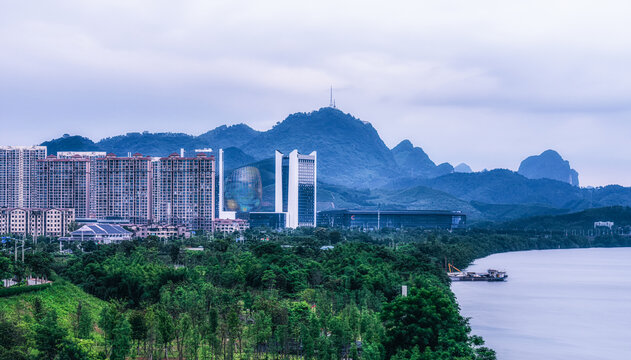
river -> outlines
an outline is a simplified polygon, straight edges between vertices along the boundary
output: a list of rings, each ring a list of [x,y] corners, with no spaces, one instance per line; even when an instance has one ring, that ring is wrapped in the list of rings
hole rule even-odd
[[[509,276],[506,282],[493,283],[481,282],[453,282],[452,288],[460,305],[463,316],[471,318],[472,333],[484,337],[487,346],[496,350],[499,360],[568,359],[631,359],[631,248],[593,248],[581,249],[530,251],[496,254],[475,261],[467,270],[480,272],[491,268],[507,271]]]

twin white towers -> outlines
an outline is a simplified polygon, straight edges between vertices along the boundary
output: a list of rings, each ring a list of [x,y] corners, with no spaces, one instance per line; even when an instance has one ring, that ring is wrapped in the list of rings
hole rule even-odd
[[[285,213],[285,224],[287,228],[308,227],[316,227],[317,188],[317,155],[316,150],[307,155],[301,154],[294,150],[288,154],[284,154],[277,150],[275,154],[275,206],[274,213]],[[225,203],[224,196],[224,164],[223,151],[221,148],[218,152],[218,202],[219,206],[218,217],[222,219],[236,219],[236,212],[224,210]]]

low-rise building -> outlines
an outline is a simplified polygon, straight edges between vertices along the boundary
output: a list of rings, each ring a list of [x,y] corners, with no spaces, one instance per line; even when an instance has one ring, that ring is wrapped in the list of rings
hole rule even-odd
[[[159,225],[155,224],[153,225],[132,225],[126,226],[131,230],[132,230],[135,238],[139,238],[143,239],[151,236],[155,236],[161,239],[189,238],[190,238],[191,234],[187,229],[186,226],[180,225],[181,226],[171,225]]]
[[[240,232],[247,230],[249,228],[249,224],[247,220],[241,219],[215,219],[214,224],[215,231],[227,233]]]
[[[248,220],[251,228],[267,228],[277,230],[281,230],[287,228],[287,213],[281,212],[251,212],[249,213],[240,213],[236,216]]]
[[[71,232],[69,237],[60,238],[60,240],[67,241],[93,241],[100,244],[106,244],[115,243],[132,239],[132,232],[129,231],[118,225],[104,224],[92,224],[90,225],[85,225],[75,231]]]
[[[466,215],[458,211],[430,210],[327,210],[318,213],[318,226],[327,227],[354,228],[368,230],[376,230],[384,228],[393,228],[397,229],[406,228],[439,229],[445,229],[450,230],[455,229],[466,228]]]
[[[40,236],[49,237],[58,237],[67,235],[71,224],[75,221],[75,216],[74,209],[67,209],[53,208],[49,209],[41,208],[0,208],[0,234],[12,234],[18,236],[30,236],[35,238]]]

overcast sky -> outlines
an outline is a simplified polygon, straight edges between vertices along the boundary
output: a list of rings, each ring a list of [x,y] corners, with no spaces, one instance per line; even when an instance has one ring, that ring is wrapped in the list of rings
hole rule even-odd
[[[35,144],[67,133],[88,136],[94,140],[131,131],[169,131],[199,134],[222,124],[244,123],[263,131],[293,112],[309,111],[328,105],[329,85],[333,85],[338,108],[373,124],[390,148],[406,137],[426,151],[435,162],[466,163],[476,170],[501,167],[516,170],[522,159],[553,147],[580,173],[581,185],[631,184],[631,3],[624,1],[462,1],[198,1],[157,1],[109,0],[105,1],[3,1],[0,5],[0,144]]]

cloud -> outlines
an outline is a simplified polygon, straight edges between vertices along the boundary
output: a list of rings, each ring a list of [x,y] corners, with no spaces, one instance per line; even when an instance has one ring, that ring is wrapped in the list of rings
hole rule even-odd
[[[200,133],[223,123],[245,122],[264,130],[291,112],[312,110],[328,103],[328,87],[333,84],[339,107],[374,124],[391,146],[408,136],[438,161],[467,162],[475,168],[507,167],[515,169],[522,158],[554,147],[578,168],[584,184],[625,183],[631,172],[616,164],[631,159],[624,137],[631,129],[626,120],[631,110],[631,73],[627,70],[631,57],[631,25],[627,19],[631,4],[620,1],[603,1],[596,6],[590,1],[532,1],[525,3],[498,1],[390,1],[318,1],[190,1],[178,2],[138,0],[83,1],[69,0],[30,5],[20,1],[0,4],[0,120],[7,126],[0,136],[0,143],[35,143],[65,133],[79,133],[96,139],[129,131],[178,131]]]

